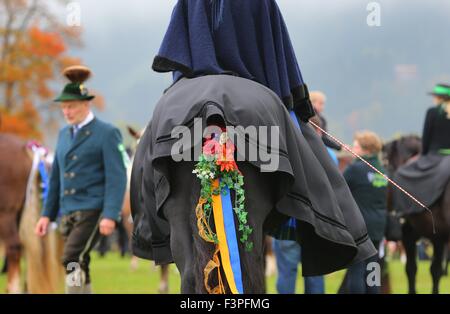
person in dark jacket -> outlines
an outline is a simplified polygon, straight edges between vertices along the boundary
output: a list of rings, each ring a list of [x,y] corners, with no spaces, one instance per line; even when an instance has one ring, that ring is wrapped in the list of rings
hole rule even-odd
[[[356,159],[353,163],[348,166],[344,172],[344,176],[357,203],[365,220],[370,238],[376,248],[378,249],[383,238],[386,225],[387,215],[387,209],[386,198],[388,182],[382,175],[376,172],[360,160]],[[353,145],[353,150],[360,155],[383,174],[385,171],[381,164],[379,157],[382,147],[382,142],[375,133],[368,131],[356,133]],[[378,258],[375,256],[363,261],[355,264],[349,267],[347,275],[347,291],[350,293],[367,293],[374,294],[379,292],[379,287],[375,285],[369,286],[367,280],[368,263],[377,262]]]
[[[91,293],[89,269],[90,260],[89,253],[96,243],[100,235],[111,235],[119,220],[127,182],[125,162],[125,152],[120,131],[113,126],[101,121],[95,117],[90,108],[90,101],[95,96],[89,95],[83,83],[90,75],[90,70],[82,66],[68,67],[64,72],[65,76],[71,80],[65,87],[62,93],[55,101],[61,103],[61,109],[68,124],[59,133],[50,179],[49,191],[42,215],[36,226],[36,235],[45,236],[50,222],[61,216],[60,231],[65,241],[62,262],[67,274],[66,283],[66,293]]]
[[[450,155],[450,85],[438,84],[430,94],[433,95],[434,106],[428,109],[425,120],[424,125],[422,141],[422,154],[425,155],[430,152],[434,152],[446,155]]]

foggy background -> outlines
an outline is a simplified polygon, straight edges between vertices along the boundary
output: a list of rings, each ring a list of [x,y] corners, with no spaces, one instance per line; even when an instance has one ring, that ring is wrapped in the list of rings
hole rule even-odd
[[[278,4],[284,16],[304,79],[310,90],[322,90],[328,97],[324,114],[328,121],[330,131],[346,142],[351,142],[354,131],[362,129],[371,129],[387,140],[400,133],[421,133],[425,110],[433,104],[427,94],[437,82],[450,82],[450,0],[386,0],[376,1],[380,6],[381,26],[370,27],[367,23],[368,12],[367,5],[374,1],[354,0],[277,0]],[[71,48],[69,54],[82,59],[84,64],[92,68],[94,76],[86,85],[102,94],[107,102],[105,111],[97,113],[100,117],[121,127],[130,125],[140,128],[144,127],[152,116],[153,109],[163,91],[171,82],[171,75],[154,73],[151,69],[152,61],[158,50],[168,24],[175,0],[118,0],[98,1],[80,0],[83,47]],[[65,7],[59,7],[57,12],[64,21],[68,13]],[[47,134],[48,140],[54,142],[54,134]],[[63,81],[55,89],[63,88]]]

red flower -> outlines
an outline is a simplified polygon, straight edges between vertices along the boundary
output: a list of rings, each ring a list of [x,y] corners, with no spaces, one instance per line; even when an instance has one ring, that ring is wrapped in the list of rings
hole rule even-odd
[[[203,146],[203,154],[208,155],[214,155],[220,152],[220,143],[213,139],[208,139],[210,140],[206,140],[204,145]]]
[[[206,139],[203,148],[203,154],[210,156],[217,156],[216,165],[220,166],[220,171],[230,172],[231,171],[239,171],[236,163],[234,159],[235,146],[231,140],[227,139],[225,144],[221,145],[217,138]]]

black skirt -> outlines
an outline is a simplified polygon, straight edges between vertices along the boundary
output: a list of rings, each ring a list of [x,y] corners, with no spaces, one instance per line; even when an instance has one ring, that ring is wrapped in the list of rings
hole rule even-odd
[[[426,155],[422,155],[416,160],[410,162],[399,168],[394,176],[394,180],[402,187],[422,203],[429,208],[434,205],[442,195],[450,179],[450,156],[441,155],[436,152],[431,152]],[[396,189],[393,192],[393,205],[395,209],[399,214],[404,215],[419,213],[425,210],[424,208],[400,191]]]

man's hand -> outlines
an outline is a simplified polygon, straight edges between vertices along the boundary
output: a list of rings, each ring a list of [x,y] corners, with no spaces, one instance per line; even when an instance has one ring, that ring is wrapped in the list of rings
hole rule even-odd
[[[41,237],[45,236],[47,233],[48,228],[50,221],[49,217],[41,217],[38,221],[36,225],[35,230],[36,235],[40,236]]]
[[[100,234],[107,236],[111,235],[115,228],[116,223],[114,220],[107,218],[103,218],[100,222],[99,228],[100,230]]]

